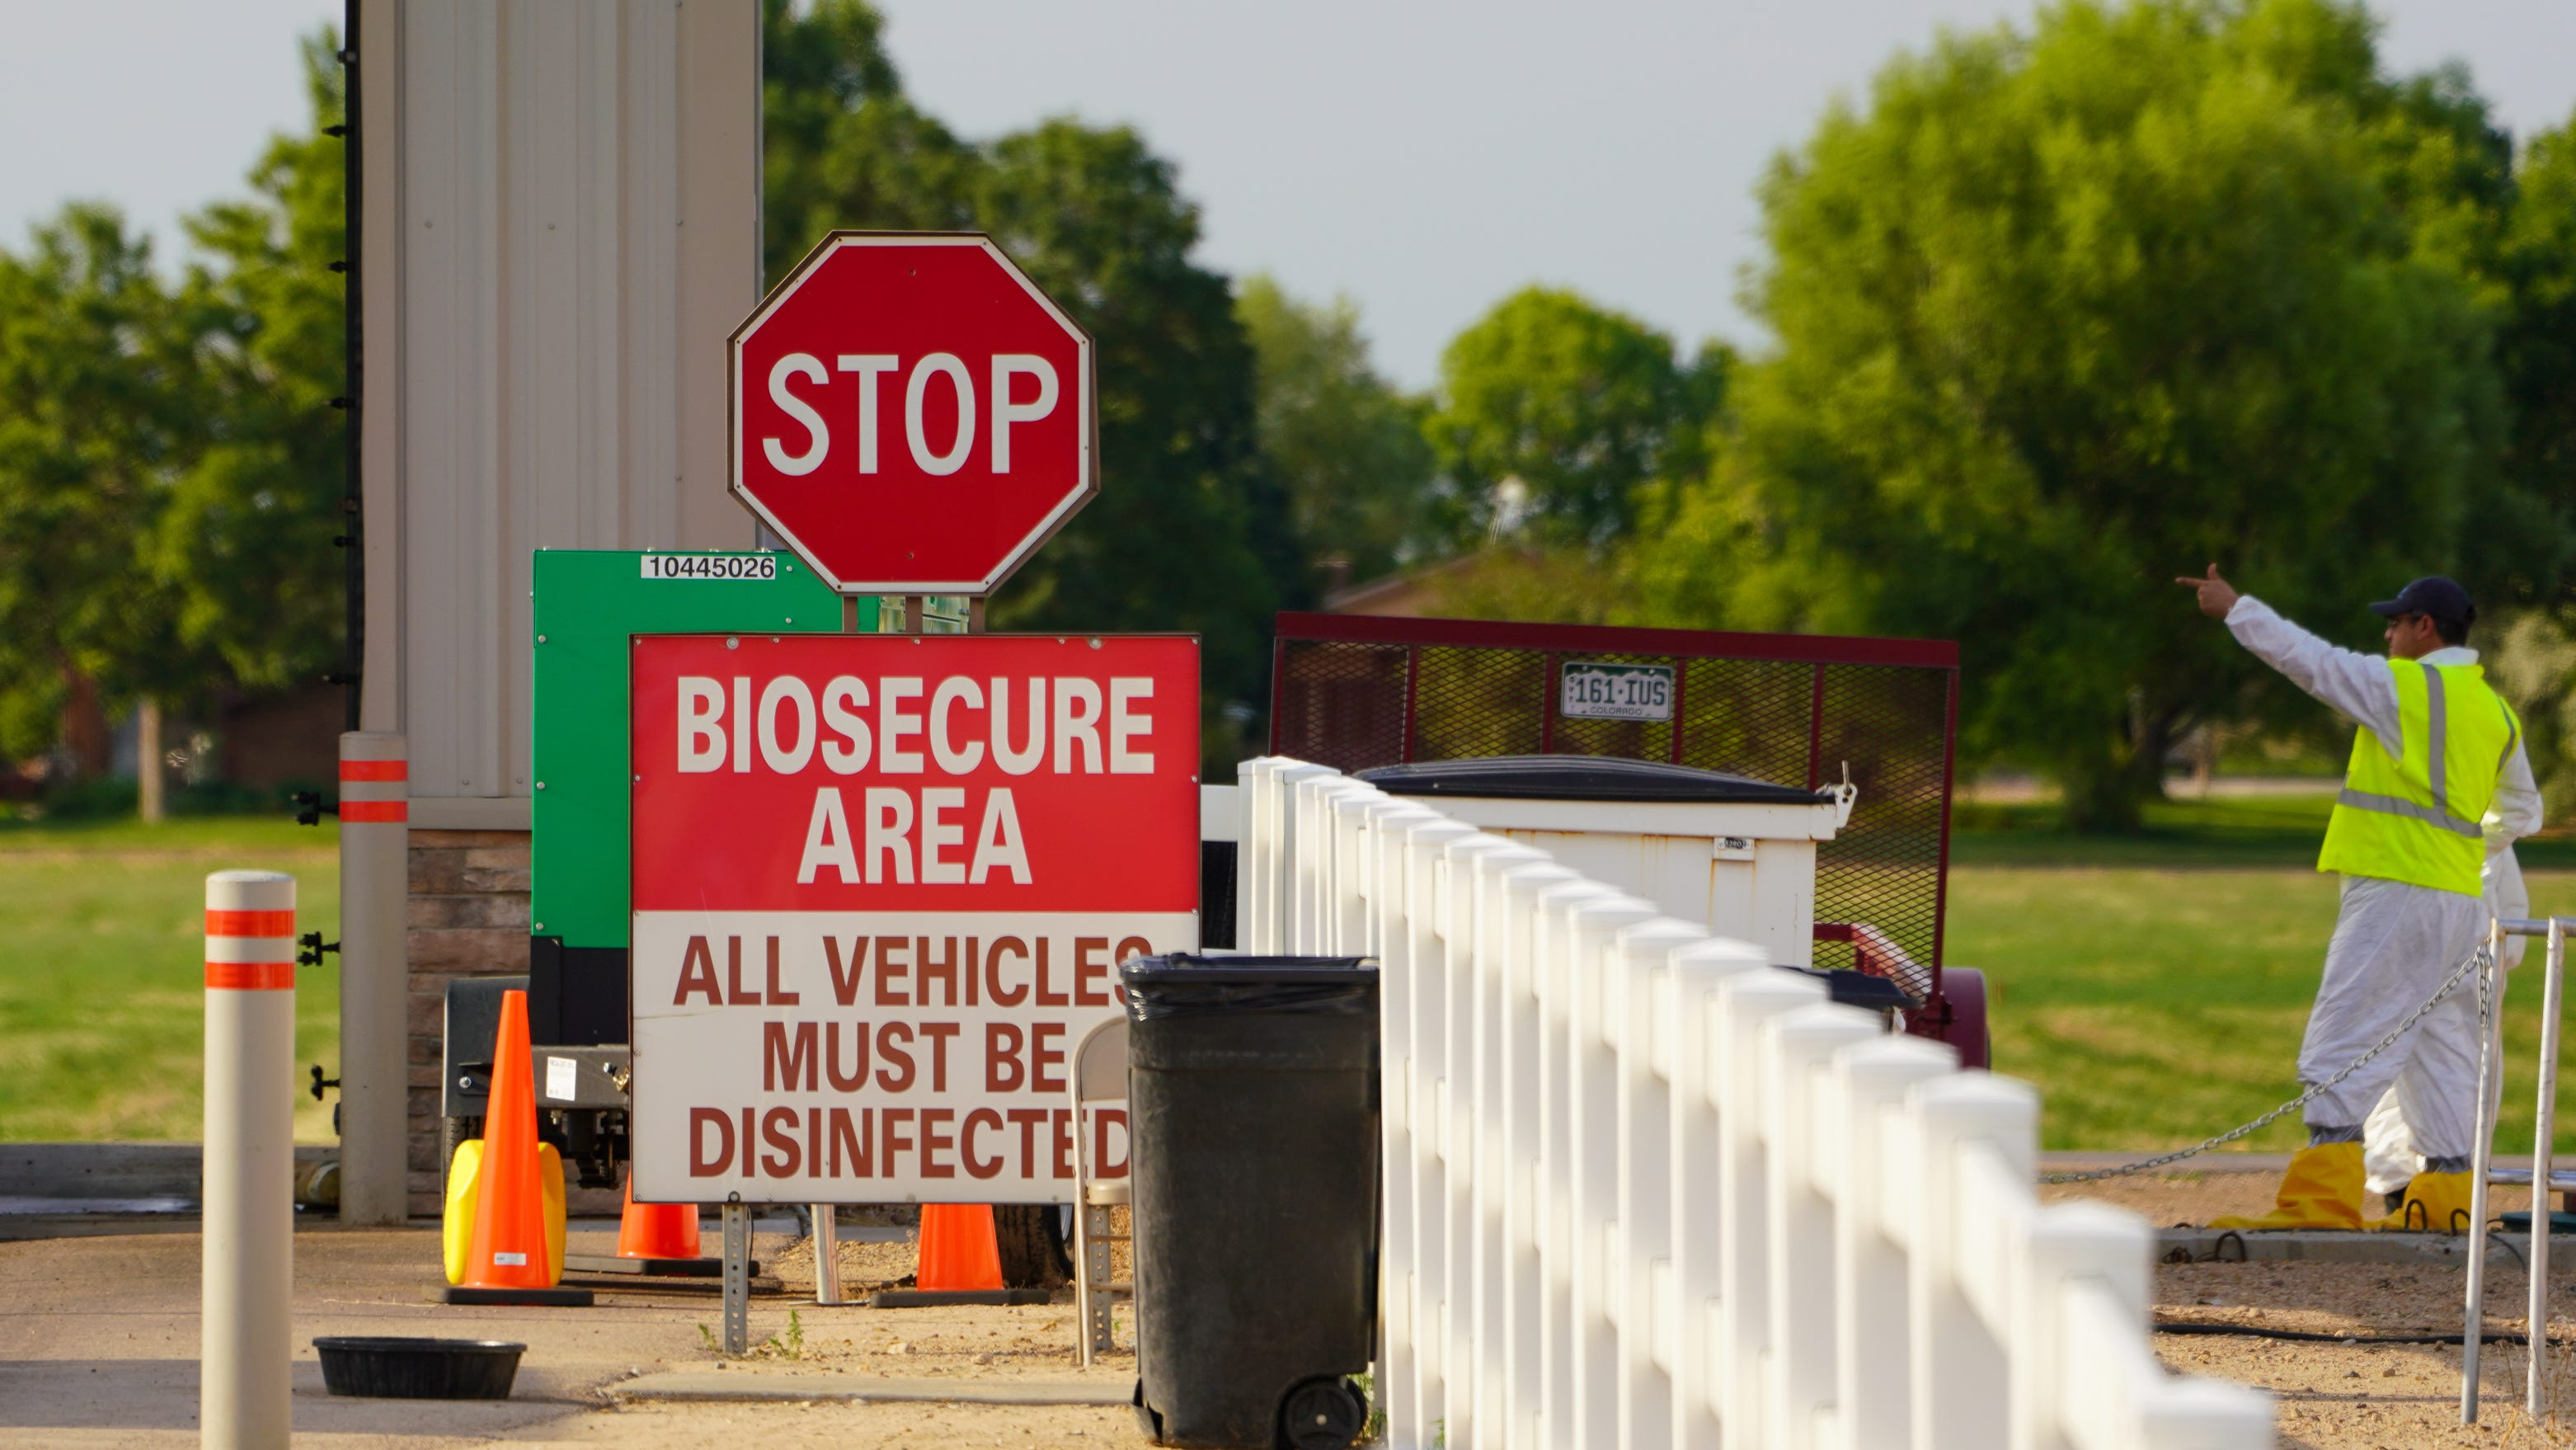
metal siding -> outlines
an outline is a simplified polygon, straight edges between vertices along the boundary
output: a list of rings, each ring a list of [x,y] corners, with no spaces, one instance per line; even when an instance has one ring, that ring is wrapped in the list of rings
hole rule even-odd
[[[399,172],[381,182],[389,264],[401,282],[370,292],[372,307],[401,307],[400,321],[374,311],[370,337],[398,337],[400,372],[375,459],[391,458],[401,497],[401,645],[373,655],[400,664],[399,726],[412,735],[414,795],[424,797],[524,796],[530,791],[530,554],[533,549],[740,546],[751,532],[715,475],[684,483],[683,430],[700,450],[725,427],[722,395],[684,392],[722,374],[722,334],[757,300],[757,7],[737,0],[550,0],[423,0],[399,4]],[[719,199],[731,211],[749,177],[749,214],[720,217],[700,240],[682,234],[691,170],[732,180]],[[696,138],[681,125],[686,108],[738,121]],[[706,360],[678,356],[694,346],[718,350]],[[716,254],[689,263],[691,240]]]
[[[499,794],[494,704],[497,552],[501,546],[501,355],[497,345],[503,285],[495,233],[499,209],[499,6],[496,0],[455,0],[454,4],[405,6],[405,315],[404,506],[406,728],[413,738],[413,790],[423,796]]]
[[[678,543],[678,422],[669,401],[677,397],[675,363],[678,310],[679,25],[676,0],[634,6],[623,14],[623,107],[635,121],[622,130],[616,159],[624,221],[614,237],[619,263],[630,283],[625,302],[624,398],[628,416],[651,423],[627,432],[624,542],[631,548],[671,547]]]

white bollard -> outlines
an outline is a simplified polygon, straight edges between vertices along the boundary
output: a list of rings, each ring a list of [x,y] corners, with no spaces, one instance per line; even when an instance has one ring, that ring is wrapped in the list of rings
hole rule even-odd
[[[345,1225],[398,1225],[407,1219],[408,1062],[406,928],[407,904],[407,744],[401,733],[351,732],[340,738],[341,945],[340,950],[340,1221]]]
[[[295,880],[281,873],[224,870],[207,877],[200,1425],[206,1450],[283,1450],[289,1443],[295,992]]]

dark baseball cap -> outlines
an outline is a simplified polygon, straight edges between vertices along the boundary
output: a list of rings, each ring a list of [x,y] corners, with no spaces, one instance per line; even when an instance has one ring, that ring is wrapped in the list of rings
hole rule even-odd
[[[2385,617],[2421,614],[2440,621],[2464,626],[2475,623],[2476,611],[2466,590],[2448,576],[2428,576],[2411,581],[2391,600],[2370,603],[2370,611]]]

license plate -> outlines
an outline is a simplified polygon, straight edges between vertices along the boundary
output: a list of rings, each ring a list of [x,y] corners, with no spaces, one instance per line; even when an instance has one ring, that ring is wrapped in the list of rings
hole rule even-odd
[[[1569,718],[1591,718],[1664,722],[1673,719],[1676,670],[1671,666],[1579,661],[1568,661],[1561,666],[1559,714]]]

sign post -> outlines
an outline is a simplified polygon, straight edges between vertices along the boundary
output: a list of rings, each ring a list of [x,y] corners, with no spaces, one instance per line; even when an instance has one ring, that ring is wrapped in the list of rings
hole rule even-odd
[[[1072,1044],[1119,1008],[1114,965],[1130,955],[1192,949],[1198,940],[1198,645],[1180,636],[640,636],[633,642],[634,924],[631,978],[636,1200],[641,1202],[844,1203],[1068,1203],[1076,1192],[1065,1075]],[[1105,1113],[1089,1155],[1112,1170],[1124,1160],[1123,1118]]]

